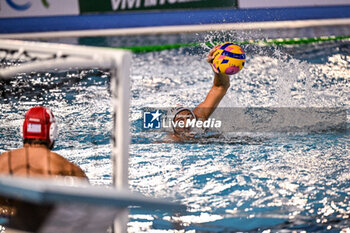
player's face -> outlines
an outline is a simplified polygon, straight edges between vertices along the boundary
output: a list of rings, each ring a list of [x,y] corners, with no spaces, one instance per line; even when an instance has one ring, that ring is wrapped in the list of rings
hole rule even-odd
[[[188,124],[188,122],[194,119],[194,118],[190,111],[188,110],[184,110],[177,114],[174,120],[175,124],[174,131],[179,134],[182,135],[189,137],[191,137],[191,132],[190,134],[191,128]]]

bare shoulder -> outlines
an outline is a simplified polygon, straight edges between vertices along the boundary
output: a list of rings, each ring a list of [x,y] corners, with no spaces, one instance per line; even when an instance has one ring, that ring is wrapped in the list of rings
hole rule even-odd
[[[55,152],[51,151],[50,153],[51,157],[51,161],[53,162],[60,163],[71,163],[68,160],[59,154]]]
[[[15,155],[19,153],[21,149],[17,149],[13,150],[4,152],[1,154],[0,155],[0,174],[8,174],[9,166],[8,167],[9,163],[9,158],[10,154]]]
[[[78,166],[76,165],[61,155],[57,153],[51,151],[51,162],[57,166],[63,167],[67,168],[67,166],[74,167]]]
[[[3,158],[8,156],[8,151],[1,153],[0,156],[0,160],[3,159]]]
[[[0,154],[0,174],[4,169],[5,171],[6,163],[7,159],[8,161],[8,152],[4,152]]]
[[[6,151],[0,154],[0,163],[5,162],[3,161],[8,161],[8,157],[10,153],[14,155],[15,155],[19,153],[24,149],[22,148],[18,148],[20,149],[15,149],[10,151]]]
[[[87,178],[86,174],[83,171],[80,167],[72,162],[71,162],[62,156],[54,152],[51,152],[52,157],[51,158],[52,164],[57,168],[59,168],[64,175],[75,176],[85,178]]]

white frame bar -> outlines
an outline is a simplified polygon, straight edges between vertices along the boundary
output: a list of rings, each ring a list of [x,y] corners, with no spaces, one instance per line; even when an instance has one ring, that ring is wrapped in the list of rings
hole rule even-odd
[[[219,31],[226,30],[230,31],[235,30],[251,30],[274,29],[290,29],[323,26],[345,26],[350,24],[350,18],[341,18],[337,19],[328,19],[306,20],[282,21],[253,22],[241,23],[229,23],[215,24],[193,25],[168,26],[148,27],[125,28],[115,29],[80,30],[52,32],[45,32],[0,34],[0,38],[19,39],[57,38],[62,38],[96,36],[117,36],[146,35],[167,34],[188,33],[212,31]]]

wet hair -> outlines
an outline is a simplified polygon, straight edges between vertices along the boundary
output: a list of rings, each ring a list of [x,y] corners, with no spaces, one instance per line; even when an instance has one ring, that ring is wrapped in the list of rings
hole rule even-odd
[[[34,144],[39,145],[37,144],[41,145],[45,145],[48,148],[50,148],[50,142],[46,140],[42,139],[24,139],[23,142],[23,144],[36,145]]]

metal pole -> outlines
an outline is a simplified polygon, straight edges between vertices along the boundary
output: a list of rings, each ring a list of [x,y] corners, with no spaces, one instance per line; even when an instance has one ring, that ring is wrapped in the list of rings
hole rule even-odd
[[[114,112],[113,143],[112,155],[113,157],[113,175],[114,185],[119,189],[128,189],[128,177],[129,145],[130,141],[129,128],[129,115],[130,93],[130,82],[129,78],[130,72],[131,56],[130,52],[126,52],[121,58],[120,56],[115,58],[117,63],[113,70],[111,82],[112,94],[113,108]],[[120,213],[114,223],[114,233],[126,233],[127,231],[128,216],[129,212],[128,209],[121,209]]]

